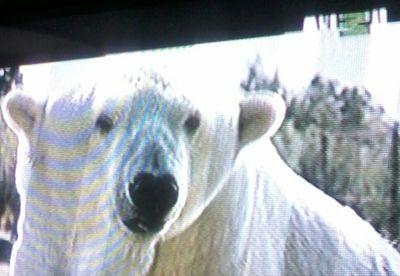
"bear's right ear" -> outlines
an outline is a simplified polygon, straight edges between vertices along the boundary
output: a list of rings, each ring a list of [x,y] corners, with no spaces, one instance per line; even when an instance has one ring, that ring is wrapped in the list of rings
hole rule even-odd
[[[239,147],[241,148],[251,142],[263,136],[271,137],[280,127],[285,117],[286,105],[284,101],[280,95],[276,93],[268,91],[266,94],[250,96],[241,101],[240,106],[239,129]]]
[[[12,91],[5,97],[1,107],[4,119],[9,127],[18,135],[22,133],[29,137],[32,132],[35,122],[39,118],[40,110],[40,105],[36,102],[28,95],[20,91]]]

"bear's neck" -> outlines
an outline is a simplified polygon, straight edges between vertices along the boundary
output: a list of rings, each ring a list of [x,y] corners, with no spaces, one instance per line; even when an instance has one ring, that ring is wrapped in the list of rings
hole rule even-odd
[[[143,275],[149,270],[154,254],[154,247],[158,238],[133,235],[129,230],[122,226],[112,202],[112,197],[106,193],[113,193],[113,190],[100,187],[99,191],[106,191],[97,196],[95,192],[89,193],[90,189],[89,185],[80,187],[80,183],[76,183],[75,191],[79,196],[66,193],[65,196],[58,195],[59,191],[58,187],[71,187],[64,183],[59,182],[55,184],[39,182],[34,176],[30,178],[31,184],[26,197],[22,196],[22,212],[18,227],[19,237],[13,249],[11,264],[13,275],[127,275],[131,273],[138,275]],[[48,185],[47,189],[40,189],[40,185]],[[104,181],[105,185],[112,182]]]
[[[263,271],[254,271],[254,268],[260,268],[265,267],[266,258],[260,258],[260,256],[270,256],[266,253],[270,248],[272,252],[284,252],[285,240],[273,237],[278,231],[280,235],[288,230],[289,219],[282,220],[282,211],[289,214],[283,217],[290,218],[290,205],[286,202],[277,202],[276,198],[284,199],[282,192],[275,182],[267,180],[268,175],[258,173],[260,161],[257,157],[248,158],[253,154],[260,151],[260,146],[246,148],[239,157],[237,165],[223,188],[218,195],[191,227],[184,232],[173,238],[159,244],[151,272],[152,275],[189,275],[194,271],[199,275],[243,275],[262,274]],[[271,256],[271,261],[268,267],[269,272],[282,271],[283,263],[276,262],[277,257]],[[271,155],[271,150],[267,148],[265,154]]]

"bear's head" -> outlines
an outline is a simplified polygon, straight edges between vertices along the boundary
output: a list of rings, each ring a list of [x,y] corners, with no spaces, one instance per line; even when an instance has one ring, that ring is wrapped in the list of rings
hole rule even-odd
[[[146,242],[177,235],[195,221],[220,190],[225,178],[230,174],[240,150],[249,143],[263,136],[271,136],[278,128],[283,120],[285,109],[282,99],[276,94],[254,95],[234,104],[214,105],[211,98],[209,104],[199,104],[173,90],[170,85],[158,80],[154,80],[141,85],[98,87],[89,92],[76,91],[57,96],[51,96],[39,103],[31,94],[15,91],[9,94],[2,106],[4,117],[19,139],[17,174],[17,186],[22,202],[22,212],[18,227],[20,238],[13,253],[14,263],[28,255],[30,263],[38,255],[37,263],[41,270],[45,265],[56,271],[95,272],[97,268],[109,271],[128,260],[139,258],[136,262],[143,261],[135,249]],[[20,266],[26,266],[26,260],[20,262]]]

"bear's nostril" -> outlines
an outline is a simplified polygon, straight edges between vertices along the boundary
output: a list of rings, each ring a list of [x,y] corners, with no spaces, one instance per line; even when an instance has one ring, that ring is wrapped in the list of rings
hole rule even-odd
[[[179,189],[174,177],[170,174],[164,174],[160,176],[155,176],[150,173],[138,173],[135,177],[133,183],[130,183],[129,190],[129,195],[136,210],[136,212],[141,224],[146,226],[147,230],[151,230],[163,224],[166,217],[177,201]]]

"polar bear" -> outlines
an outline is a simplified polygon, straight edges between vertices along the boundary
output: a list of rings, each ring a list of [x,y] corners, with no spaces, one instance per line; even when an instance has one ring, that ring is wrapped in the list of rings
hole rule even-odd
[[[18,239],[12,253],[10,270],[12,275],[400,275],[400,255],[366,223],[348,208],[343,207],[292,172],[280,158],[270,140],[281,124],[285,113],[285,104],[277,94],[255,95],[239,101],[228,101],[224,104],[201,104],[161,80],[153,78],[146,83],[97,86],[90,90],[76,90],[56,96],[52,95],[41,101],[32,98],[29,93],[16,91],[9,94],[2,105],[3,117],[19,138],[16,176],[17,188],[21,198],[21,214],[18,224]]]

